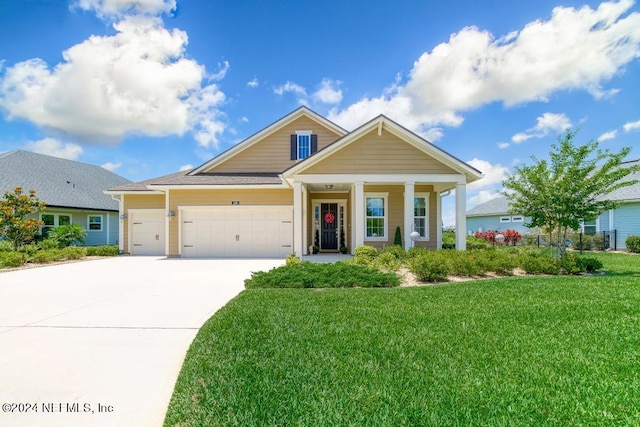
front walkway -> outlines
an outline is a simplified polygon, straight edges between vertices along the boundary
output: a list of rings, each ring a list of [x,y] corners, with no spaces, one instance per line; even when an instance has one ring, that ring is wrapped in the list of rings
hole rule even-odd
[[[333,253],[319,253],[321,254],[306,255],[301,258],[304,261],[314,262],[321,263],[332,263],[346,259],[353,257],[349,254]]]
[[[0,426],[161,426],[171,395],[188,347],[204,322],[244,288],[243,280],[249,277],[251,271],[266,270],[284,264],[284,260],[245,260],[169,259],[154,257],[117,257],[105,259],[0,273],[0,403],[7,405],[0,414]]]

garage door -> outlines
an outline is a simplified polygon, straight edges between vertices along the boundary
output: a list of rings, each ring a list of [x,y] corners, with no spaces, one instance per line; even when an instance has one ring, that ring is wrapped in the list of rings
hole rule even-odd
[[[133,255],[165,255],[165,219],[164,210],[160,209],[154,210],[135,211],[130,209],[129,213],[131,242],[130,245],[130,253]]]
[[[181,253],[183,257],[284,257],[292,252],[293,229],[292,220],[292,208],[244,207],[237,208],[185,209],[181,210],[180,218],[181,222]]]

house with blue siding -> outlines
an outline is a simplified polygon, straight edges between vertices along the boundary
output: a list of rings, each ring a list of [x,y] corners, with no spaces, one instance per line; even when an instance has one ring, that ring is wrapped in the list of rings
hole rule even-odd
[[[597,219],[583,223],[580,231],[589,235],[605,232],[611,236],[615,236],[615,241],[610,241],[610,247],[619,250],[626,250],[625,239],[631,235],[640,235],[640,172],[634,172],[624,179],[638,181],[636,184],[618,189],[608,194],[605,199],[620,203],[617,208],[601,212]],[[530,218],[510,213],[507,199],[503,196],[478,205],[467,211],[467,225],[468,233],[472,234],[478,231],[494,230],[498,231],[515,230],[522,234],[529,233],[538,233],[538,230],[525,227],[524,223],[529,222]],[[622,167],[632,167],[640,164],[640,159],[622,163]]]
[[[118,213],[119,203],[111,197],[102,192],[115,186],[127,184],[131,181],[101,167],[80,162],[19,150],[0,154],[0,195],[7,191],[12,192],[16,187],[20,187],[26,192],[34,189],[38,198],[46,204],[46,209],[38,215],[38,219],[44,222],[43,233],[54,227],[62,225],[77,224],[83,227],[87,232],[87,238],[84,244],[88,246],[118,244],[119,217]]]

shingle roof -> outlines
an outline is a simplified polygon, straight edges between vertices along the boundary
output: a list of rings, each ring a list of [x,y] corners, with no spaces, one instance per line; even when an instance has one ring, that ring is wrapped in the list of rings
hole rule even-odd
[[[478,205],[467,211],[467,217],[482,216],[489,216],[505,214],[509,213],[508,200],[504,197],[499,197]],[[626,181],[637,180],[638,182],[633,185],[621,188],[609,193],[606,197],[607,200],[620,201],[640,201],[640,171],[632,173],[625,178]],[[640,159],[622,163],[622,167],[628,167],[640,165]]]
[[[0,154],[0,192],[11,191],[16,187],[22,187],[24,191],[35,190],[38,198],[51,206],[118,211],[118,202],[102,192],[106,189],[132,182],[99,166],[79,162],[20,150]]]
[[[278,174],[274,173],[227,173],[221,174],[207,173],[195,175],[188,175],[192,170],[187,170],[155,178],[108,189],[113,192],[124,191],[150,191],[148,185],[156,185],[160,186],[165,185],[278,185],[283,183]]]
[[[504,197],[500,197],[488,201],[476,206],[473,208],[467,211],[467,216],[484,216],[505,214],[509,213],[508,200]]]

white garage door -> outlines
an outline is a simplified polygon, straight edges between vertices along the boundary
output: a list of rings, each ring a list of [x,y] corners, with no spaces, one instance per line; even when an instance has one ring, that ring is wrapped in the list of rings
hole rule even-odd
[[[129,211],[130,231],[130,253],[133,255],[165,255],[165,217],[163,209],[155,209],[153,210]]]
[[[180,212],[181,230],[181,253],[183,257],[284,257],[292,252],[293,231],[291,207],[244,207],[228,208],[193,209],[185,208]]]

